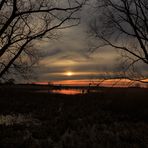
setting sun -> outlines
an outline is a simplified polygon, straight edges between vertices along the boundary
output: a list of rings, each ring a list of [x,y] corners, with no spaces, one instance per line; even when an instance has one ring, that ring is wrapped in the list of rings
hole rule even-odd
[[[74,74],[71,72],[66,72],[67,77],[68,76],[72,76]]]

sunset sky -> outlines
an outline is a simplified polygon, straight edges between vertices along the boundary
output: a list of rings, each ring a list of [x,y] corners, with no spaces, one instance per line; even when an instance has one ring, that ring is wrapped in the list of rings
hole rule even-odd
[[[36,69],[38,74],[39,74],[39,80],[43,81],[50,80],[54,80],[75,79],[86,79],[103,77],[104,76],[104,72],[106,72],[112,75],[114,72],[114,74],[118,74],[117,68],[119,67],[117,60],[118,61],[120,57],[120,56],[115,50],[109,49],[100,49],[93,52],[93,53],[89,51],[89,41],[85,32],[85,29],[83,25],[81,25],[76,27],[67,29],[62,31],[62,37],[57,41],[53,41],[52,43],[48,42],[42,42],[38,47],[42,49],[43,58],[40,60],[39,64],[39,68]],[[69,72],[73,73],[69,76],[67,75],[68,71]]]
[[[121,76],[121,70],[122,72],[121,66],[122,62],[121,53],[118,51],[109,47],[100,48],[92,52],[90,50],[93,41],[96,45],[98,41],[94,41],[89,35],[88,30],[88,25],[94,15],[95,10],[90,6],[86,6],[81,13],[81,22],[78,26],[66,29],[60,30],[59,34],[60,38],[58,40],[44,41],[38,42],[36,48],[41,51],[41,57],[39,63],[39,65],[34,68],[35,70],[36,79],[31,81],[44,82],[50,81],[67,80],[81,80],[85,79],[110,78],[114,78]],[[145,69],[147,65],[141,64],[139,66],[141,72],[146,73]]]

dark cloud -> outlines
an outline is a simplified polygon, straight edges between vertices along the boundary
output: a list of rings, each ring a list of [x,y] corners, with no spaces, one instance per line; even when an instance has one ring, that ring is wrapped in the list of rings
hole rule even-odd
[[[91,5],[87,5],[81,13],[81,16],[83,16],[81,23],[79,26],[74,27],[62,30],[60,33],[61,37],[57,40],[48,41],[44,41],[37,44],[37,48],[41,51],[41,59],[38,66],[33,68],[38,78],[38,81],[64,80],[69,79],[88,79],[92,78],[117,77],[119,76],[119,72],[122,71],[122,66],[121,68],[120,61],[121,57],[120,52],[119,52],[114,49],[107,47],[97,49],[92,52],[90,52],[90,50],[91,38],[89,38],[89,34],[86,32],[88,28],[87,29],[87,24],[94,16],[93,17],[94,11],[92,6],[93,2],[94,1],[91,1]],[[63,74],[67,71],[71,71],[75,74],[69,78]],[[141,71],[146,71],[146,66],[140,63],[140,67]],[[96,43],[96,40],[92,41]]]

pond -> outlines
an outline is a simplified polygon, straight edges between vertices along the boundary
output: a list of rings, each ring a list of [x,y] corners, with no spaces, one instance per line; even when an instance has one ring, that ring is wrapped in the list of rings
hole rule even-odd
[[[100,91],[101,90],[93,89],[95,90],[81,89],[52,89],[50,90],[39,90],[36,92],[47,93],[54,94],[58,94],[73,95],[83,94],[90,93],[99,93]]]
[[[84,93],[83,90],[79,89],[60,89],[58,90],[52,90],[48,92],[50,93],[54,93],[63,94],[70,95],[83,94]]]
[[[83,94],[90,93],[100,93],[103,91],[99,89],[89,89],[83,88],[85,89],[79,88],[63,88],[61,89],[51,89],[47,90],[49,89],[43,89],[35,91],[39,93],[43,93],[58,94],[73,95]]]

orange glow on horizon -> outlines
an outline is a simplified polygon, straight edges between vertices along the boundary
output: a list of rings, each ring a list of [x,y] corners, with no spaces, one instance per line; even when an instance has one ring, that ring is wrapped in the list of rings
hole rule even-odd
[[[95,86],[99,85],[97,86],[110,87],[125,87],[136,86],[136,84],[140,84],[141,87],[147,87],[147,85],[143,83],[138,82],[134,82],[130,80],[126,79],[110,79],[102,81],[102,79],[95,79],[91,80],[87,79],[82,79],[84,80],[61,80],[57,81],[43,82],[35,82],[34,84],[48,85],[50,83],[54,85],[60,85],[75,86],[87,86],[92,85],[90,86]],[[148,82],[148,78],[147,80],[143,80],[146,81]]]

